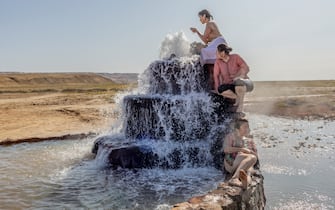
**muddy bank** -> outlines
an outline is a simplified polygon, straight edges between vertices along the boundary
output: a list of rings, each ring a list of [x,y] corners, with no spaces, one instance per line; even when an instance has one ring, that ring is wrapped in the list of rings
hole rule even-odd
[[[7,146],[9,146],[15,144],[28,142],[30,143],[34,142],[38,142],[50,140],[74,140],[86,138],[94,137],[98,135],[98,133],[83,133],[79,134],[69,134],[61,136],[53,136],[41,138],[35,137],[34,138],[18,139],[15,140],[7,139],[1,142],[0,141],[0,145]]]

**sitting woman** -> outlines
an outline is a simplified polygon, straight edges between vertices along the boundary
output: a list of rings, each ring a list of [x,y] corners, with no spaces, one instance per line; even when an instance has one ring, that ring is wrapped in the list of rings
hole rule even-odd
[[[257,155],[257,151],[255,145],[253,141],[250,137],[250,132],[248,120],[244,119],[237,119],[236,123],[235,121],[234,131],[226,136],[224,142],[223,147],[225,155],[224,162],[224,167],[226,171],[233,175],[229,181],[230,184],[240,186],[244,189],[246,189],[251,180],[250,174],[253,169],[253,167],[256,163],[258,158]]]
[[[219,44],[223,43],[227,44],[225,40],[221,34],[215,22],[214,22],[210,20],[214,18],[213,17],[209,12],[209,11],[204,9],[198,13],[198,15],[202,24],[206,24],[204,34],[201,34],[196,28],[192,27],[189,29],[194,33],[196,33],[203,42],[207,46],[201,49],[200,56],[200,62],[202,65],[207,64],[214,64],[216,57],[216,49]]]

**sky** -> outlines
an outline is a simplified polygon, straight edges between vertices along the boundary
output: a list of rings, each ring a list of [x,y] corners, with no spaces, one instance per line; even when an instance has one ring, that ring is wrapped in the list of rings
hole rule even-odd
[[[222,34],[233,49],[233,53],[237,53],[246,61],[250,68],[249,77],[255,81],[292,80],[335,80],[335,0],[329,0],[202,0],[171,0],[167,1],[155,0],[132,1],[128,0],[0,0],[0,72],[78,72],[141,73],[153,62],[159,59],[160,48],[163,41],[169,34],[184,33],[189,42],[201,41],[198,36],[190,31],[189,27],[196,27],[201,33],[205,30],[198,17],[198,12],[203,9],[208,9],[212,14]]]

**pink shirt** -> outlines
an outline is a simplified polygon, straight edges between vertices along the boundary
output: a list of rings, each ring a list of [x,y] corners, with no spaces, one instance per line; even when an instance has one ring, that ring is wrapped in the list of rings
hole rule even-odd
[[[231,54],[230,56],[229,54],[229,59],[226,63],[221,59],[216,59],[214,66],[214,77],[215,87],[217,91],[218,86],[222,84],[233,84],[234,77],[235,78],[241,75],[242,75],[246,76],[249,71],[249,68],[245,61],[237,54]]]

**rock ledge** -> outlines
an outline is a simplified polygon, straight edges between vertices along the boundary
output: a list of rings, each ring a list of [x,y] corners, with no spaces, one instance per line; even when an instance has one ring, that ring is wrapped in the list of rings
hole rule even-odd
[[[172,210],[202,210],[209,209],[214,210],[218,209],[231,210],[239,209],[246,210],[250,209],[257,210],[265,208],[266,200],[264,192],[263,182],[264,178],[261,174],[259,170],[257,170],[255,175],[252,176],[252,182],[246,190],[236,186],[230,186],[227,182],[223,182],[219,183],[218,187],[204,195],[197,196],[193,197],[186,202],[178,203],[173,206]]]

